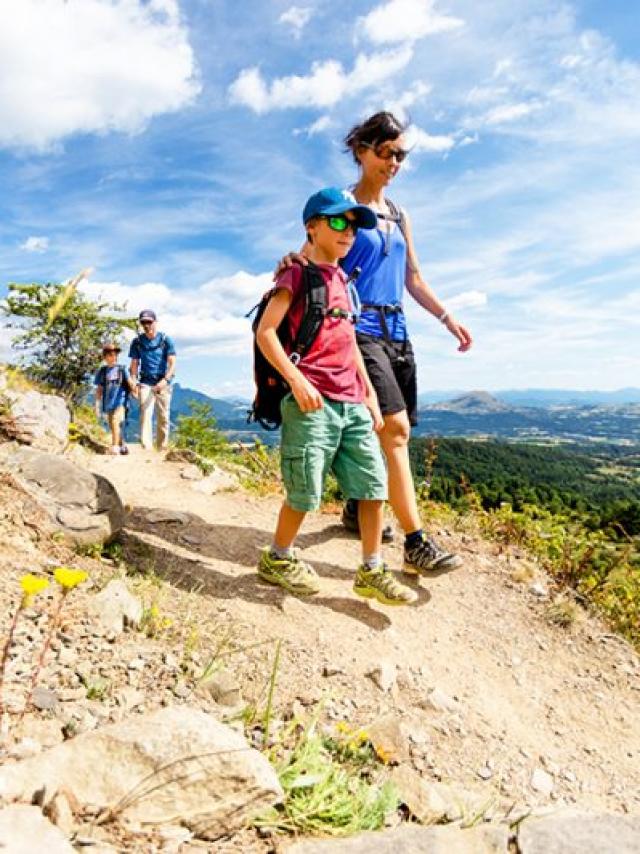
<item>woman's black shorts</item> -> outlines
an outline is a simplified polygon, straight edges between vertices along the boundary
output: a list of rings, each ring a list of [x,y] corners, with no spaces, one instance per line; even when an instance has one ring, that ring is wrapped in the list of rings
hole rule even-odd
[[[417,425],[417,389],[416,366],[411,341],[401,342],[390,341],[365,334],[356,333],[357,342],[363,356],[366,368],[377,394],[380,407],[383,416],[406,410],[411,426]]]

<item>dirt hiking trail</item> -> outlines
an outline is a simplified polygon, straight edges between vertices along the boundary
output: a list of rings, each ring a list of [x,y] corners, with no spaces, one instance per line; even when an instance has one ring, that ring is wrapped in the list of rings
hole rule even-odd
[[[323,581],[319,595],[303,600],[261,582],[255,571],[259,548],[270,542],[280,498],[259,498],[239,490],[205,496],[180,474],[185,464],[164,461],[160,455],[133,447],[130,457],[91,457],[90,469],[111,479],[130,510],[125,539],[127,559],[145,562],[167,581],[167,609],[174,600],[213,644],[223,631],[246,644],[280,638],[284,641],[276,691],[276,713],[321,707],[321,718],[363,727],[391,714],[408,722],[412,735],[411,762],[427,778],[488,789],[520,807],[576,803],[582,807],[632,813],[640,811],[640,663],[633,649],[589,616],[567,629],[549,623],[548,581],[538,573],[534,586],[524,556],[459,532],[443,530],[433,532],[445,546],[464,556],[464,568],[413,583],[420,596],[416,606],[391,608],[357,598],[350,589],[359,557],[359,541],[342,530],[337,514],[309,514],[298,543],[302,557],[314,565]],[[258,646],[257,651],[228,659],[245,693],[269,679],[270,658]],[[391,569],[400,569],[402,554],[399,543],[384,548]]]

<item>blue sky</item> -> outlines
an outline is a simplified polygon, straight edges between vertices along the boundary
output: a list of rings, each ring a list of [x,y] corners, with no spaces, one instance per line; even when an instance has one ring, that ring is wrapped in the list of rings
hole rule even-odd
[[[418,360],[421,389],[612,388],[638,384],[640,313],[640,24],[632,3],[621,0],[486,0],[388,0],[342,4],[279,0],[20,0],[0,0],[0,294],[9,281],[65,280],[87,265],[94,269],[85,291],[126,303],[132,312],[152,306],[179,349],[179,381],[212,394],[249,396],[251,389],[251,339],[245,313],[268,286],[275,259],[302,242],[300,211],[307,196],[321,186],[354,182],[357,173],[340,145],[346,129],[375,110],[387,107],[411,119],[412,154],[388,194],[411,214],[423,272],[441,298],[472,331],[476,345],[467,355],[457,354],[453,338],[409,300],[406,309]],[[0,359],[8,356],[8,332],[0,329]]]

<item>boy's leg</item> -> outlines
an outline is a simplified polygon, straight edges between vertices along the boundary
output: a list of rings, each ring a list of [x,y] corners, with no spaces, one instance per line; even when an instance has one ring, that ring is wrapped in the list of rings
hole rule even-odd
[[[269,583],[276,584],[298,595],[311,595],[320,591],[318,576],[312,568],[297,557],[292,545],[306,515],[306,511],[295,510],[285,502],[281,507],[272,546],[267,546],[262,551],[258,567],[259,576]]]
[[[382,561],[380,553],[383,516],[383,502],[379,501],[359,500],[359,518],[362,542],[363,564],[358,568],[354,582],[354,592],[366,598],[374,598],[382,604],[393,605],[411,604],[417,600],[417,593],[399,582]]]
[[[140,438],[141,444],[144,449],[151,449],[153,445],[152,424],[152,420],[155,403],[155,396],[151,387],[147,385],[140,385],[139,407],[140,429]]]
[[[121,421],[122,417],[122,407],[117,407],[117,408],[108,412],[107,415],[108,424],[111,432],[111,454],[120,454]]]

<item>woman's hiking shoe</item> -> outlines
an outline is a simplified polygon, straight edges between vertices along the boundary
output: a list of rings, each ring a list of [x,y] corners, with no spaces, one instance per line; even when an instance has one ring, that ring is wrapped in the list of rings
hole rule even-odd
[[[404,554],[404,573],[410,575],[414,575],[443,570],[453,570],[462,566],[463,561],[460,556],[441,549],[431,537],[424,536],[419,542],[410,548],[405,545]]]
[[[398,582],[392,573],[383,564],[375,569],[368,569],[361,565],[357,570],[353,588],[356,594],[365,598],[374,598],[379,602],[386,605],[402,605],[414,603],[418,597],[414,591]]]
[[[357,507],[357,500],[349,499],[343,506],[342,519],[342,523],[346,530],[360,535]],[[394,539],[394,532],[391,525],[384,525],[382,532],[382,543],[391,543]]]
[[[269,545],[262,550],[258,568],[258,574],[266,582],[278,585],[292,593],[303,596],[317,593],[320,589],[319,579],[312,567],[299,559],[294,550],[289,558],[278,558],[272,552]]]

